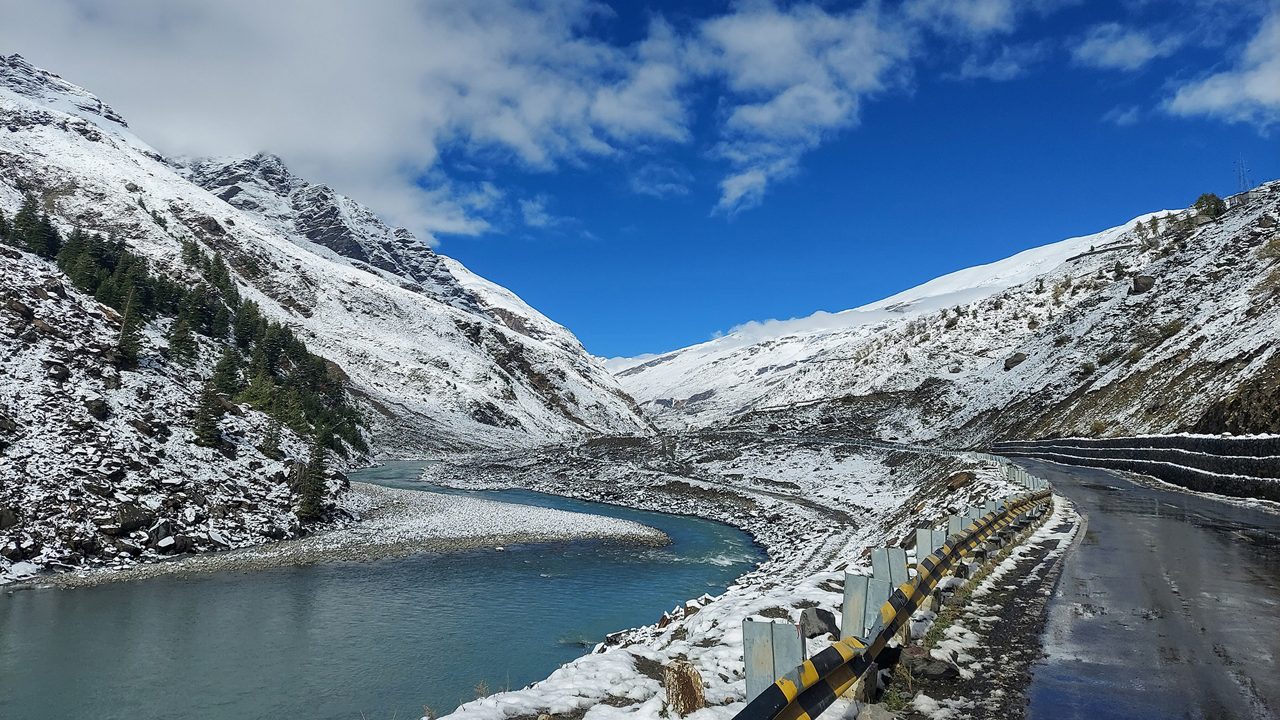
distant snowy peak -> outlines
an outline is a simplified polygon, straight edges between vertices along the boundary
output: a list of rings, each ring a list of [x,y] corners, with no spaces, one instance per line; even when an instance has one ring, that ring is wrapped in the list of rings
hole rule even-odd
[[[531,338],[552,343],[572,352],[581,352],[581,345],[566,329],[543,316],[510,291],[475,275],[455,260],[435,253],[408,229],[390,227],[373,210],[323,184],[311,182],[293,173],[280,157],[263,152],[250,157],[184,160],[178,162],[179,173],[233,206],[252,215],[309,250],[368,271],[411,290],[422,293],[461,310],[498,322]]]
[[[605,366],[614,374],[624,375],[634,368],[662,365],[677,354],[714,354],[782,338],[840,331],[908,317],[913,317],[975,302],[1028,282],[1055,269],[1074,257],[1115,247],[1131,240],[1130,234],[1138,223],[1148,222],[1151,218],[1181,211],[1163,211],[1144,214],[1126,223],[1095,234],[1071,238],[1023,251],[1004,259],[952,272],[883,299],[854,308],[837,312],[819,311],[805,317],[780,320],[751,321],[738,326],[722,336],[706,342],[668,353],[646,354],[630,358],[609,358]]]
[[[286,234],[297,236],[355,262],[415,282],[437,285],[450,283],[440,273],[439,258],[407,229],[388,227],[372,210],[322,184],[314,184],[292,173],[280,158],[272,154],[260,153],[249,158],[192,160],[183,168],[191,180],[230,204],[267,222]]]
[[[1176,211],[1164,211],[1142,215],[1121,225],[1094,234],[1071,238],[1023,251],[1002,260],[953,272],[884,299],[847,312],[886,310],[901,312],[918,309],[929,311],[960,305],[994,295],[1004,290],[1023,284],[1049,272],[1071,259],[1086,253],[1112,248],[1131,240],[1131,233],[1138,224],[1148,222],[1152,217],[1165,215]]]
[[[127,128],[127,123],[121,116],[90,92],[65,80],[58,75],[34,66],[21,56],[16,54],[7,56],[0,55],[0,86],[31,99],[64,111],[79,115],[87,113]]]

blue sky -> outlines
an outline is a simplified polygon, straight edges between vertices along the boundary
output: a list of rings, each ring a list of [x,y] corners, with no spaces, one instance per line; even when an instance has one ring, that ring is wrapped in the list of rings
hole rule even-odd
[[[1254,182],[1280,177],[1280,145],[1256,124],[1223,122],[1219,117],[1179,116],[1160,110],[1177,78],[1196,77],[1228,65],[1235,45],[1248,41],[1257,23],[1242,23],[1211,48],[1189,46],[1132,70],[1090,67],[1073,60],[1070,41],[1100,23],[1166,23],[1192,28],[1177,6],[1164,3],[1133,15],[1115,2],[1063,9],[1009,36],[1008,43],[1054,42],[1024,75],[1006,80],[955,77],[955,62],[944,58],[917,68],[913,83],[864,103],[859,124],[836,132],[800,160],[795,175],[780,181],[757,206],[729,215],[714,213],[723,169],[697,140],[661,153],[685,172],[688,194],[661,198],[635,194],[628,181],[638,159],[507,178],[546,197],[547,212],[567,219],[550,228],[520,227],[467,239],[445,238],[443,249],[482,274],[517,290],[527,301],[575,331],[590,351],[607,356],[659,352],[699,342],[749,320],[805,316],[817,310],[835,311],[867,303],[955,269],[998,259],[1028,247],[1101,230],[1148,211],[1186,206],[1201,192],[1234,193],[1237,160],[1243,158]],[[714,114],[714,92],[698,98],[700,114]],[[1127,123],[1113,118],[1131,112]]]
[[[158,0],[127,0],[99,6],[60,0],[33,5],[0,0],[0,44],[93,90],[127,116],[136,132],[165,152],[204,155],[276,151],[295,169],[368,203],[573,330],[591,352],[608,357],[662,351],[705,340],[740,323],[855,307],[947,272],[1070,236],[1095,232],[1147,211],[1185,206],[1204,190],[1226,195],[1236,189],[1235,161],[1243,158],[1255,182],[1280,177],[1280,3],[1273,0],[900,0],[841,2],[598,3],[584,0],[427,0],[415,3],[228,2],[177,6]]]

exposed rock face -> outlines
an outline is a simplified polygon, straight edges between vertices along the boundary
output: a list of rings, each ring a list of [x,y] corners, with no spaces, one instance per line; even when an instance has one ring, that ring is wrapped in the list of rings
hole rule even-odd
[[[1027,359],[1027,354],[1020,352],[1015,353],[1004,361],[1004,370],[1007,371],[1011,370],[1021,364]]]
[[[278,156],[261,153],[252,157],[228,161],[194,160],[186,170],[192,181],[234,206],[272,224],[284,234],[314,243],[353,261],[359,266],[380,270],[414,289],[420,289],[438,299],[470,311],[480,311],[480,301],[459,284],[441,258],[405,228],[390,228],[368,208],[336,192],[327,185],[312,184],[292,173]]]

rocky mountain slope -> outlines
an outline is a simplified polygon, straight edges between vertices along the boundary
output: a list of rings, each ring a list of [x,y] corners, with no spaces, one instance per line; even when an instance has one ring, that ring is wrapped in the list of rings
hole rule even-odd
[[[1197,430],[1209,432],[1274,432],[1280,425],[1273,394],[1280,371],[1280,310],[1277,219],[1280,215],[1280,183],[1271,183],[1229,200],[1229,209],[1217,220],[1193,210],[1149,214],[1101,233],[1030,250],[997,263],[964,270],[858,309],[749,327],[710,342],[644,360],[612,362],[619,381],[663,425],[674,428],[732,424],[837,430],[915,440],[967,444],[999,438]]]
[[[0,578],[25,575],[41,568],[117,566],[173,554],[244,546],[297,535],[304,530],[294,512],[299,499],[288,483],[288,458],[306,457],[301,440],[287,430],[281,431],[280,454],[272,459],[259,450],[271,426],[264,414],[235,405],[220,419],[223,447],[199,447],[194,441],[193,416],[205,367],[184,367],[153,356],[134,370],[119,371],[113,361],[122,319],[115,311],[72,287],[51,262],[0,245]],[[157,326],[145,328],[151,346],[164,345]],[[328,489],[329,497],[344,482],[338,477]]]
[[[527,445],[594,434],[647,431],[648,425],[616,382],[568,331],[539,314],[510,293],[419,244],[407,230],[388,228],[367,209],[327,188],[295,177],[270,155],[219,163],[205,161],[183,164],[169,161],[132,134],[121,117],[87,91],[12,55],[0,60],[0,209],[12,216],[25,193],[35,194],[59,224],[114,234],[161,267],[176,265],[183,241],[192,240],[227,259],[244,296],[258,303],[269,318],[288,324],[310,348],[338,365],[368,406],[376,450],[396,454],[443,447]]]

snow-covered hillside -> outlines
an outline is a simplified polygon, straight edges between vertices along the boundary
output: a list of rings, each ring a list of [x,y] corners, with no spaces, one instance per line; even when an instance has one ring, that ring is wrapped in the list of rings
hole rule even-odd
[[[236,406],[219,421],[226,443],[221,449],[195,445],[192,416],[199,392],[196,369],[155,361],[131,371],[118,371],[110,360],[119,334],[119,315],[70,286],[51,263],[0,245],[0,454],[0,583],[8,575],[23,575],[44,568],[120,566],[168,555],[245,546],[298,535],[303,529],[293,511],[299,499],[288,483],[289,457],[303,457],[302,442],[288,430],[282,432],[281,456],[268,457],[259,449],[271,425],[263,413]]]
[[[1215,223],[1190,211],[1152,213],[1106,231],[1030,250],[998,262],[963,270],[857,309],[794,320],[751,324],[716,340],[658,356],[610,363],[621,383],[660,423],[674,428],[783,419],[919,440],[978,441],[1004,434],[1103,433],[1112,430],[1157,432],[1193,427],[1238,390],[1274,373],[1275,340],[1280,339],[1280,303],[1274,290],[1261,287],[1274,280],[1273,259],[1259,255],[1262,245],[1276,236],[1280,185],[1272,183],[1233,199],[1233,207]],[[1153,239],[1145,231],[1156,216],[1160,233]]]
[[[480,279],[453,260],[434,254],[405,230],[389,228],[357,202],[292,175],[277,158],[264,155],[234,161],[177,163],[166,159],[129,132],[122,118],[90,93],[15,56],[0,57],[0,209],[12,216],[24,193],[34,193],[61,224],[114,234],[163,267],[176,265],[182,240],[192,239],[226,257],[246,297],[257,301],[269,316],[292,327],[312,350],[336,363],[348,375],[354,391],[368,401],[377,449],[394,454],[433,447],[526,445],[593,434],[646,431],[647,423],[615,381],[569,332],[533,310],[509,291]]]

